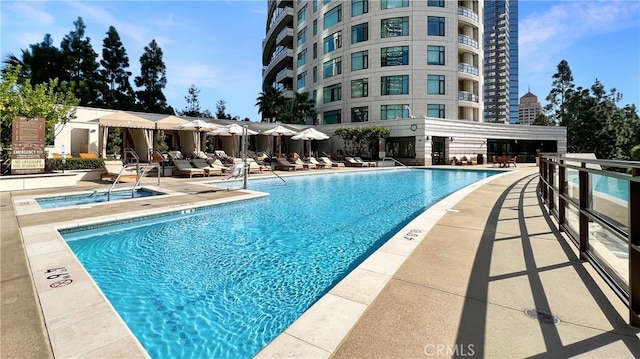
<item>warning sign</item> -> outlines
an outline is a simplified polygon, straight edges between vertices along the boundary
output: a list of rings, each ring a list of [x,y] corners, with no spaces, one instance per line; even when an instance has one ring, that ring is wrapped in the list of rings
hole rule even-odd
[[[12,123],[12,146],[11,169],[11,174],[22,174],[43,173],[45,165],[45,140],[46,122],[44,118],[36,118],[16,117]]]

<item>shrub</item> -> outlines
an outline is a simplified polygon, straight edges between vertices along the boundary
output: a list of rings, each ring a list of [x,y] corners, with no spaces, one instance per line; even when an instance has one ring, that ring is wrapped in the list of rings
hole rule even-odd
[[[102,169],[103,167],[104,159],[99,158],[97,159],[90,159],[71,157],[73,158],[67,158],[63,168],[66,170],[72,170],[95,169]],[[63,169],[62,163],[62,159],[53,158],[51,159],[46,159],[45,169],[47,172],[54,171],[59,171]]]

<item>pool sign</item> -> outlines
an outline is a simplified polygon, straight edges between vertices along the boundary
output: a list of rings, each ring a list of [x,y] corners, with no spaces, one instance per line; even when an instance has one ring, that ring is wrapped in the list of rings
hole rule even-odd
[[[12,123],[12,143],[11,166],[11,174],[23,174],[44,173],[45,163],[45,135],[46,123],[44,118],[36,118],[16,117]]]
[[[47,280],[56,280],[50,284],[50,288],[57,288],[66,286],[72,283],[73,281],[70,274],[66,268],[67,267],[57,267],[48,269],[44,272]]]

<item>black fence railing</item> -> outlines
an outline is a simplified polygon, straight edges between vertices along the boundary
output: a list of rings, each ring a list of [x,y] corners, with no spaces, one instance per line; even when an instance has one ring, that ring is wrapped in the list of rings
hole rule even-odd
[[[579,249],[581,259],[589,261],[628,306],[629,310],[629,324],[640,328],[640,162],[602,160],[547,154],[541,154],[539,160],[540,179],[538,191],[552,215],[557,219],[559,229],[567,234]]]

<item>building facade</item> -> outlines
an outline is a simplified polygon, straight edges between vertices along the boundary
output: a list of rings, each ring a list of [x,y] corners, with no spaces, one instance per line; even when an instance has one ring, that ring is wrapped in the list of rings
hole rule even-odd
[[[518,0],[486,0],[484,4],[484,36],[483,40],[484,50],[484,121],[494,123],[515,123],[518,117]]]
[[[519,111],[518,122],[522,125],[532,125],[534,121],[539,114],[543,112],[543,110],[537,96],[530,92],[528,92],[520,98]]]
[[[307,92],[315,102],[318,115],[317,124],[335,124],[429,117],[482,122],[483,103],[482,42],[484,29],[482,25],[483,1],[471,0],[458,1],[432,0],[423,1],[401,0],[370,1],[366,0],[337,1],[323,0],[269,0],[266,33],[263,43],[263,85],[281,88],[286,96],[292,97],[294,92]]]

